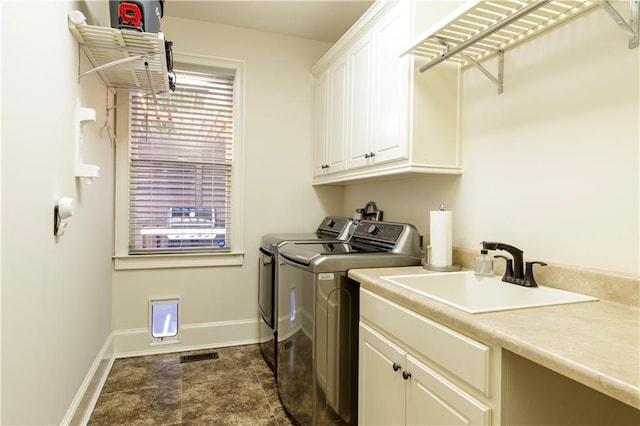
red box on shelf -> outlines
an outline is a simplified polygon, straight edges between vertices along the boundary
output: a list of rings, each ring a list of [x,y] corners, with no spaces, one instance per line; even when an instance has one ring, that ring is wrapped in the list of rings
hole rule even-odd
[[[156,33],[160,32],[160,21],[163,16],[164,0],[109,0],[110,10],[110,19],[112,28],[123,29],[146,32]]]

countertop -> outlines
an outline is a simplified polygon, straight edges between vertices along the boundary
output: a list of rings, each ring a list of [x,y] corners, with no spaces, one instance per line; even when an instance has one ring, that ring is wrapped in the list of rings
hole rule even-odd
[[[360,283],[361,288],[367,289],[431,319],[487,344],[499,346],[640,410],[640,308],[602,300],[590,302],[477,314],[470,314],[380,279],[381,276],[409,274],[420,274],[430,272],[420,267],[356,269],[348,272],[349,277]]]

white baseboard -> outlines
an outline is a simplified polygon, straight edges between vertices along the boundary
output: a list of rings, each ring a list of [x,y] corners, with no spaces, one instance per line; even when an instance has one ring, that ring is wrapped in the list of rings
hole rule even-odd
[[[159,344],[150,344],[149,329],[144,328],[114,331],[114,351],[117,358],[146,354],[174,352],[178,351],[204,349],[216,347],[223,347],[258,343],[260,322],[256,319],[249,320],[227,321],[183,325],[180,330],[179,341]]]
[[[101,349],[94,360],[63,419],[60,425],[87,425],[91,413],[95,405],[115,359],[113,349],[113,334],[110,334],[107,338]]]

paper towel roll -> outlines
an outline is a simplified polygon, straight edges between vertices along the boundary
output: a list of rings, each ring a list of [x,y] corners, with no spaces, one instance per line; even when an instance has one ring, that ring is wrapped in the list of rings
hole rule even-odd
[[[452,266],[452,212],[444,210],[430,212],[430,235],[431,257],[430,264],[434,266],[444,267],[448,266]]]

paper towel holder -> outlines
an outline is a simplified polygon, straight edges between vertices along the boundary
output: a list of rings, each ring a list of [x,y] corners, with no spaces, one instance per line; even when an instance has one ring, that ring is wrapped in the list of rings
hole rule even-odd
[[[55,204],[53,211],[53,223],[54,227],[53,232],[54,236],[59,237],[63,236],[66,230],[68,223],[62,219],[67,219],[73,215],[73,199],[69,197],[63,197]]]
[[[427,245],[425,252],[425,258],[423,266],[424,269],[430,270],[438,272],[453,272],[460,271],[461,269],[460,265],[453,264],[451,265],[433,265],[431,257],[431,249],[432,249],[431,245]],[[444,202],[439,205],[439,212],[445,212],[446,208]]]
[[[456,272],[461,270],[461,266],[456,264],[448,266],[437,266],[431,264],[431,247],[430,245],[426,247],[425,256],[425,262],[423,268],[429,270],[437,272]]]

